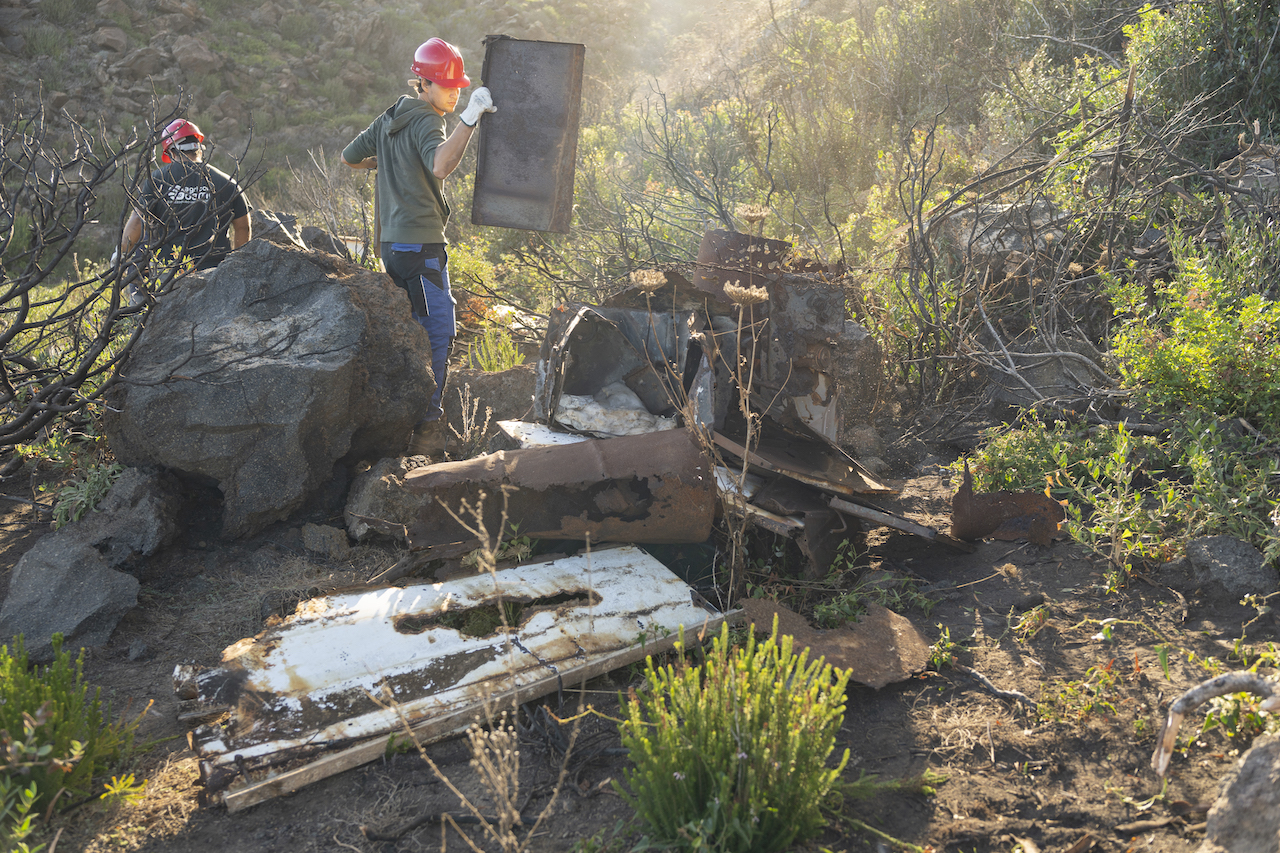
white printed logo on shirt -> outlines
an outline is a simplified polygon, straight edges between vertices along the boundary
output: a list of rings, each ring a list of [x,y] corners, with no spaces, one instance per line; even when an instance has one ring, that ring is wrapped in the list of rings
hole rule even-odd
[[[189,187],[181,186],[172,186],[166,189],[166,197],[169,203],[175,205],[182,204],[209,203],[212,197],[210,189],[206,186]]]

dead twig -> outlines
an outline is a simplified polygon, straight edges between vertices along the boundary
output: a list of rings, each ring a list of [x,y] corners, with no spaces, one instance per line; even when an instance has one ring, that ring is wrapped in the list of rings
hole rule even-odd
[[[1037,707],[1036,702],[1021,692],[1010,690],[1004,690],[997,687],[984,675],[973,668],[960,664],[953,664],[955,669],[976,681],[989,692],[999,698],[1019,702],[1034,711]]]

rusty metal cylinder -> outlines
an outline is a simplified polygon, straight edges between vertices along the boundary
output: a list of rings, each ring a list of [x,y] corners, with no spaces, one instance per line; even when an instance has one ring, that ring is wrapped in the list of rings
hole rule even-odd
[[[709,538],[717,501],[709,459],[694,434],[684,428],[666,431],[562,445],[499,452],[464,461],[443,463],[413,470],[404,477],[406,490],[423,497],[422,508],[408,534],[412,548],[428,548],[475,539],[447,509],[475,528],[474,508],[479,507],[490,537],[500,530],[504,505],[508,527],[517,526],[518,535],[538,538],[587,540],[591,542],[670,543],[702,542]]]

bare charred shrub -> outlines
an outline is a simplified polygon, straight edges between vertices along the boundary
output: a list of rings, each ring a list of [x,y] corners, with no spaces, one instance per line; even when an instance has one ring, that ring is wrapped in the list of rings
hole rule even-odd
[[[16,99],[9,103],[0,134],[0,454],[20,443],[27,443],[56,425],[84,425],[87,411],[119,377],[120,368],[142,329],[142,321],[156,297],[168,292],[190,269],[182,264],[153,268],[148,275],[145,262],[125,262],[113,267],[81,257],[78,249],[91,221],[108,222],[116,244],[132,205],[104,210],[103,199],[136,199],[151,168],[151,153],[158,141],[158,131],[115,140],[102,129],[95,131]],[[172,115],[157,119],[153,126],[162,128]]]

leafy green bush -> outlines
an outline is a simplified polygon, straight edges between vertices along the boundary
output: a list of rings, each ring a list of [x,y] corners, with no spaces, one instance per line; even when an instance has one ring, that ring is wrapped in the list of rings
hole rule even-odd
[[[1280,554],[1280,544],[1268,517],[1280,496],[1271,481],[1272,461],[1255,453],[1250,443],[1220,428],[1215,420],[1194,417],[1176,422],[1168,434],[1159,437],[1136,435],[1123,426],[1091,428],[1032,420],[1023,429],[1000,429],[989,434],[987,443],[973,458],[974,491],[1041,490],[1048,483],[1053,498],[1066,501],[1067,527],[1073,537],[1123,570],[1142,560],[1165,561],[1182,550],[1188,540],[1200,535],[1227,534],[1251,542],[1270,560]],[[1113,586],[1123,583],[1118,573],[1109,580]],[[964,464],[962,460],[955,465],[957,476]]]
[[[621,737],[635,767],[624,774],[628,789],[617,788],[662,843],[689,850],[764,853],[781,849],[820,830],[824,822],[821,807],[848,759],[848,751],[834,769],[825,766],[843,718],[843,696],[848,676],[819,661],[808,663],[808,650],[793,655],[791,637],[778,638],[776,620],[771,638],[759,645],[752,634],[745,647],[730,650],[729,629],[725,625],[702,666],[691,666],[682,659],[678,664],[655,667],[651,657],[646,663],[646,690],[628,699]]]
[[[117,463],[104,463],[92,466],[85,471],[82,479],[64,486],[54,493],[55,505],[53,515],[53,525],[56,530],[73,521],[78,521],[88,512],[94,509],[110,490],[114,483],[124,471],[124,467]]]
[[[1280,95],[1280,68],[1275,51],[1275,31],[1280,22],[1280,10],[1267,0],[1229,0],[1213,3],[1177,3],[1160,12],[1147,5],[1138,23],[1125,29],[1130,42],[1125,55],[1137,67],[1144,97],[1166,115],[1173,115],[1198,98],[1203,98],[1205,112],[1246,123],[1258,118],[1264,127],[1274,127]],[[1221,155],[1234,147],[1238,125],[1220,125],[1191,142],[1199,148],[1198,157]]]
[[[21,813],[21,800],[34,785],[31,809],[46,809],[57,802],[71,802],[91,795],[93,778],[131,751],[139,719],[129,722],[112,723],[100,698],[100,689],[93,692],[83,680],[83,652],[73,665],[60,634],[53,634],[54,661],[46,666],[30,666],[21,634],[11,655],[8,646],[0,646],[0,678],[4,701],[0,705],[0,743],[5,747],[0,756],[0,776],[6,792],[4,805],[13,814]]]
[[[1280,435],[1280,305],[1274,284],[1280,271],[1280,237],[1271,228],[1231,221],[1226,224],[1220,252],[1175,232],[1169,237],[1177,272],[1168,282],[1156,282],[1152,296],[1140,286],[1108,278],[1117,312],[1129,318],[1114,337],[1113,345],[1126,384],[1139,389],[1152,405],[1196,412],[1209,417],[1246,417],[1265,434]]]

